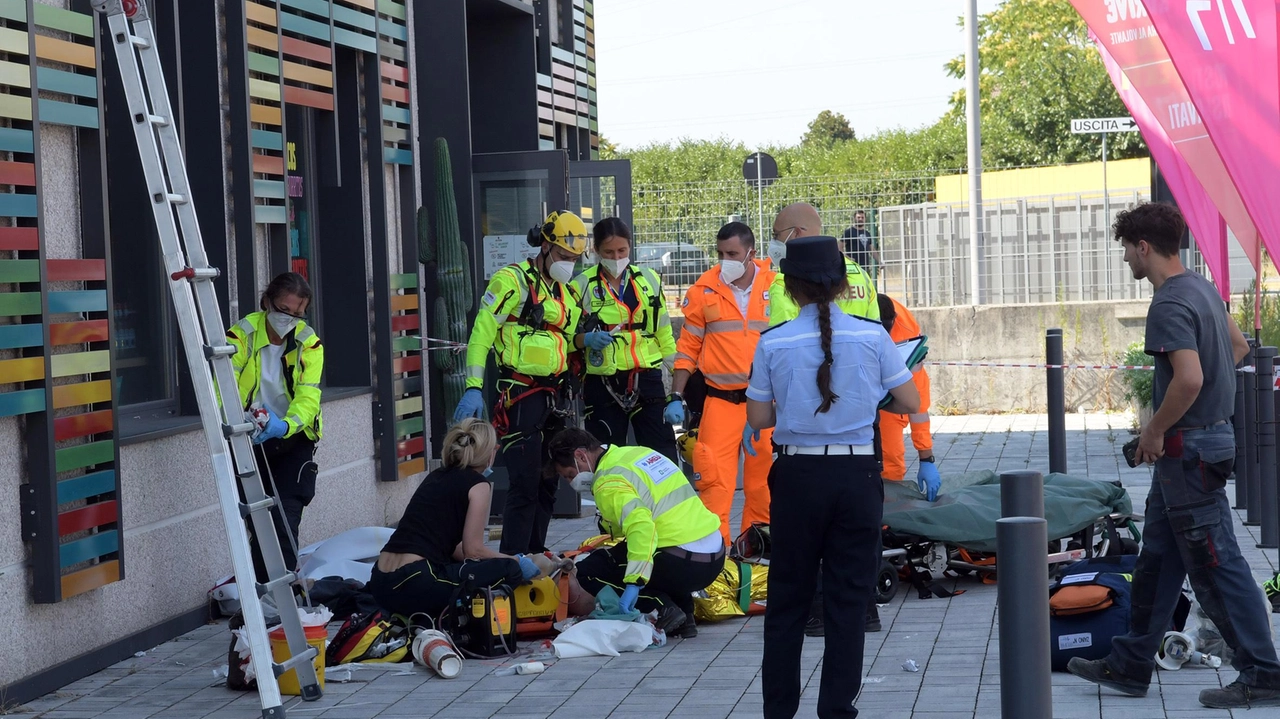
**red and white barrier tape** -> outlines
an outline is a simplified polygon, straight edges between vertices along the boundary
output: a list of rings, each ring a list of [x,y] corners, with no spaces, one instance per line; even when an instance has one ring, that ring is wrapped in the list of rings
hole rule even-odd
[[[971,367],[1023,368],[1032,369],[1081,369],[1104,370],[1152,371],[1156,368],[1150,365],[1104,365],[1070,364],[1054,365],[1039,363],[1019,363],[977,362],[925,361],[919,364],[926,366]],[[1255,373],[1255,367],[1247,366],[1240,370],[1247,373]]]
[[[465,343],[460,343],[449,340],[422,336],[418,336],[414,338],[423,342],[426,346],[422,347],[424,351],[451,351],[456,353],[460,353],[466,350],[467,346]]]

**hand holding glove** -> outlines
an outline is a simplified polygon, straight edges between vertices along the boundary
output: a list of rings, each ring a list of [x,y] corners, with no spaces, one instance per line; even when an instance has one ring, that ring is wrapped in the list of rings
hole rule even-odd
[[[481,390],[474,388],[469,388],[464,393],[457,406],[453,415],[453,422],[458,422],[464,419],[473,417],[478,418],[482,416],[484,400]]]
[[[757,456],[757,454],[752,443],[760,440],[761,434],[760,430],[752,428],[749,422],[744,425],[742,437],[742,447],[744,452],[751,457]]]
[[[288,430],[288,425],[272,411],[268,408],[268,419],[266,425],[255,434],[252,440],[254,444],[261,444],[267,440],[279,438],[283,437]]]
[[[597,351],[602,350],[611,344],[613,340],[613,336],[610,332],[602,330],[595,330],[584,334],[584,344],[587,348]]]
[[[640,587],[634,584],[627,584],[620,598],[619,607],[620,611],[627,613],[635,610],[635,606],[639,597]]]
[[[674,425],[678,424],[683,425],[686,417],[686,412],[683,400],[679,399],[672,399],[667,405],[664,411],[663,416],[664,421],[669,424]]]
[[[926,494],[927,499],[930,503],[936,501],[941,482],[940,476],[935,462],[922,462],[919,465],[918,475],[917,479],[919,491]]]

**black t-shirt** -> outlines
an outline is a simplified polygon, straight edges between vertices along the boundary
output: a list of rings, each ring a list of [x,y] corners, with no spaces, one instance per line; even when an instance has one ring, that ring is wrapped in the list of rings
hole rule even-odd
[[[842,248],[846,256],[862,267],[866,268],[870,267],[872,260],[871,251],[874,247],[872,238],[868,230],[850,227],[843,232],[841,239]]]
[[[441,468],[428,475],[413,495],[397,528],[382,551],[388,552],[418,554],[433,562],[445,564],[454,562],[453,553],[462,540],[465,520],[469,505],[468,493],[473,486],[487,482],[481,474],[471,469]]]
[[[1234,359],[1226,307],[1218,291],[1207,279],[1195,272],[1187,271],[1167,279],[1154,294],[1146,319],[1145,352],[1154,357],[1153,409],[1159,409],[1173,375],[1169,354],[1176,350],[1190,349],[1197,351],[1203,374],[1203,385],[1195,401],[1181,419],[1175,421],[1174,427],[1196,427],[1209,425],[1231,417],[1234,413],[1235,381]]]

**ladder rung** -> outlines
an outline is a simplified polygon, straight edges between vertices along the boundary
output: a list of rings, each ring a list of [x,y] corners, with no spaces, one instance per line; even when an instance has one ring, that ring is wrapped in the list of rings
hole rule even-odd
[[[211,280],[220,277],[220,270],[212,267],[202,268],[196,268],[188,267],[176,272],[171,273],[171,280],[176,281],[183,279],[194,280]]]
[[[218,357],[228,357],[233,356],[236,352],[236,348],[232,345],[210,346],[205,345],[204,350],[207,359],[212,359]]]
[[[251,422],[231,425],[225,424],[222,426],[224,436],[229,438],[235,435],[244,434],[249,434],[257,429],[257,425]]]
[[[157,203],[166,202],[176,205],[186,204],[189,199],[185,196],[180,194],[170,193],[153,193],[153,201]]]
[[[136,35],[129,35],[128,39],[131,44],[142,49],[148,49],[151,47],[151,43],[146,39]]]
[[[146,116],[146,120],[155,126],[164,127],[169,126],[169,118],[153,114]]]
[[[297,581],[297,575],[293,572],[287,572],[284,576],[271,580],[265,583],[260,583],[256,585],[257,591],[260,597],[272,592],[279,587],[287,587],[293,584]]]
[[[276,505],[275,497],[268,497],[253,503],[242,503],[239,505],[242,518],[247,518],[254,512],[270,508]]]
[[[283,662],[277,663],[273,663],[273,671],[277,677],[303,664],[312,661],[318,654],[318,649],[314,646],[308,645],[307,649]]]

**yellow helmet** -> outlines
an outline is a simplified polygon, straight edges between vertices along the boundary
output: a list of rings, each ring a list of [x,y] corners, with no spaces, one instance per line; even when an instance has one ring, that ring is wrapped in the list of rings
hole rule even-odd
[[[559,212],[553,211],[546,218],[542,226],[529,234],[534,237],[540,242],[546,241],[576,255],[581,255],[587,248],[588,231],[582,220],[576,215],[570,212]]]
[[[694,450],[697,442],[698,428],[694,428],[682,433],[677,437],[676,442],[681,456],[685,463],[692,465]]]

